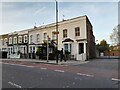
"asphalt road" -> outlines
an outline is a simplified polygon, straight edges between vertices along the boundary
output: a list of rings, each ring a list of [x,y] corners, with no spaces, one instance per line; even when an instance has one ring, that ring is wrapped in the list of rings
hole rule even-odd
[[[86,74],[83,72],[86,71],[86,67],[87,68],[89,72],[88,66],[90,65],[85,64],[84,68],[83,69],[83,65],[81,65],[81,69],[76,71],[76,72],[69,71],[70,68],[79,69],[79,66],[70,66],[66,67],[58,66],[57,67],[52,65],[46,66],[42,65],[39,67],[34,65],[29,66],[25,65],[11,64],[3,64],[2,67],[2,88],[118,88],[119,82],[119,80],[115,80],[117,79],[111,77],[107,78],[106,76],[101,77],[90,73]],[[82,70],[80,71],[82,72],[78,72],[78,71]],[[95,65],[94,67],[91,68],[95,68]],[[63,67],[62,68],[62,69],[59,68]],[[69,70],[68,73],[67,70]],[[90,64],[92,64],[91,62]],[[109,72],[109,69],[108,70]]]

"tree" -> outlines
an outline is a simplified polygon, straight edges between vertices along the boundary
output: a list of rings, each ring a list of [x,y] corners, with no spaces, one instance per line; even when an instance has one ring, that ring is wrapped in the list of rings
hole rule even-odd
[[[96,46],[96,47],[99,52],[103,52],[107,50],[108,52],[109,48],[109,43],[108,45],[106,40],[102,40],[99,45],[98,43]]]
[[[117,45],[120,44],[120,29],[119,31],[120,25],[119,25],[113,29],[113,31],[110,36],[110,39],[113,45]]]
[[[36,53],[37,57],[38,55],[40,60],[40,56],[42,55],[40,55],[42,52],[40,47],[38,47]]]

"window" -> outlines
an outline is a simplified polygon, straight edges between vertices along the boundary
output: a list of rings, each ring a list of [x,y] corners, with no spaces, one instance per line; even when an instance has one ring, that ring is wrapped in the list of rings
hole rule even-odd
[[[68,51],[68,44],[64,44],[64,50],[67,51]]]
[[[44,33],[44,40],[47,40],[47,33]]]
[[[5,38],[4,41],[4,45],[7,45],[7,38]]]
[[[56,39],[56,35],[53,31],[52,33],[52,40],[55,40]]]
[[[33,35],[30,35],[30,43],[32,43]]]
[[[27,40],[27,35],[25,35],[24,38],[24,43],[28,43],[27,42],[28,38]]]
[[[65,53],[66,51],[71,53],[71,44],[64,44],[64,47]]]
[[[67,36],[67,29],[63,30],[63,38],[66,38]]]
[[[77,27],[75,29],[75,36],[80,36],[80,29],[81,28]]]
[[[10,37],[9,40],[9,44],[12,44],[12,37]]]
[[[79,54],[84,53],[84,44],[83,43],[79,43]]]
[[[17,44],[17,37],[14,37],[14,44]]]
[[[37,34],[36,37],[37,42],[41,41],[40,40],[40,34]]]
[[[22,43],[22,36],[19,36],[19,43]]]

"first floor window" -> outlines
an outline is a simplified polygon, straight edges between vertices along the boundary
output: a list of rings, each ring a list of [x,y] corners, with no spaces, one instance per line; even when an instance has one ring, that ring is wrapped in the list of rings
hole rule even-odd
[[[66,38],[67,36],[67,29],[64,29],[63,32],[63,38]]]
[[[25,35],[24,38],[24,43],[27,43],[28,37],[27,39],[27,35]]]
[[[19,43],[22,43],[22,36],[19,36]]]
[[[81,28],[77,27],[75,29],[75,36],[80,36],[80,29]]]
[[[44,33],[44,40],[47,40],[47,33]]]
[[[52,40],[55,40],[56,39],[56,35],[53,31],[52,33]]]
[[[30,35],[30,43],[32,43],[33,37],[33,35]]]
[[[37,34],[36,37],[36,41],[39,42],[40,40],[40,34]]]

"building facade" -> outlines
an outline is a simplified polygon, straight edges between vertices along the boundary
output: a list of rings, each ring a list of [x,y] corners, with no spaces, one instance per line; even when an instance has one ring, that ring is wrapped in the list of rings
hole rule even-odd
[[[77,60],[86,60],[91,58],[95,58],[95,38],[93,34],[93,29],[92,25],[89,20],[87,16],[82,16],[74,18],[66,20],[65,20],[58,22],[58,50],[64,49],[64,52],[69,52],[69,53],[72,57],[73,58]],[[34,56],[39,46],[40,47],[43,43],[47,42],[49,36],[49,40],[52,41],[56,42],[56,24],[54,23],[52,24],[46,25],[32,28],[24,31],[20,31],[16,33],[12,33],[12,37],[10,34],[8,35],[9,43],[9,51],[12,52],[17,52],[19,50],[24,54],[26,54],[30,58]],[[53,51],[50,48],[49,53]],[[32,55],[30,54],[33,53]]]

